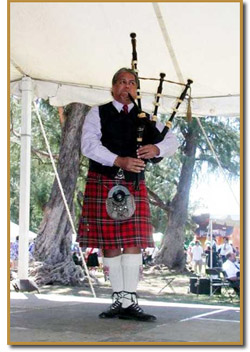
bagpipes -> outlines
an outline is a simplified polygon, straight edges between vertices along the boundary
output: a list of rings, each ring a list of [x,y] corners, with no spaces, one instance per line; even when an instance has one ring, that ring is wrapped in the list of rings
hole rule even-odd
[[[137,135],[136,139],[137,149],[141,147],[144,144],[156,144],[162,141],[171,127],[173,119],[180,105],[185,98],[187,91],[190,87],[192,80],[188,80],[182,93],[169,119],[166,123],[161,133],[156,126],[158,108],[161,95],[162,92],[165,73],[160,73],[160,78],[156,96],[155,106],[152,119],[149,118],[149,115],[142,111],[140,91],[140,84],[137,66],[136,37],[136,33],[130,33],[133,51],[132,52],[132,68],[137,77],[137,104],[133,97],[128,93],[129,98],[134,104],[135,109],[137,109],[137,116],[136,123]],[[134,197],[124,185],[117,184],[116,186],[112,187],[108,194],[106,205],[107,212],[112,219],[117,220],[123,220],[131,218],[135,212],[136,206]],[[140,177],[140,173],[137,173],[134,186],[135,190],[139,190]],[[151,162],[156,163],[162,160],[162,157],[157,157],[150,159]]]
[[[177,100],[176,105],[170,117],[166,122],[161,133],[156,127],[157,116],[160,98],[162,94],[164,78],[166,77],[165,73],[160,73],[159,85],[157,89],[155,105],[153,115],[151,120],[148,119],[146,113],[142,111],[141,97],[140,93],[140,83],[137,66],[136,36],[135,32],[130,34],[132,46],[132,68],[135,72],[137,76],[138,81],[137,92],[137,105],[133,97],[129,93],[129,98],[134,104],[137,110],[138,123],[137,126],[137,146],[140,147],[143,141],[143,133],[146,126],[150,129],[152,144],[158,143],[162,141],[172,125],[172,122],[177,112],[179,107],[184,100],[186,96],[188,90],[193,82],[191,79],[188,79],[183,91],[180,96]],[[163,159],[155,157],[155,158],[149,160],[155,164]]]

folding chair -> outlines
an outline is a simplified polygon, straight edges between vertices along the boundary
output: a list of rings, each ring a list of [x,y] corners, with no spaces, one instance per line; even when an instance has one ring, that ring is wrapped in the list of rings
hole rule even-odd
[[[164,288],[165,289],[166,287],[170,287],[174,294],[175,292],[175,291],[172,285],[173,280],[174,282],[175,277],[171,276],[173,277],[166,277],[162,278],[165,282],[166,284],[165,285],[158,293],[162,292]]]
[[[208,268],[210,269],[206,269],[206,273],[210,278],[210,296],[212,296],[217,293],[219,293],[223,295],[222,289],[225,288],[226,290],[229,285],[229,284],[225,279],[224,281],[224,276],[222,279],[221,277],[222,269],[220,268]]]
[[[231,281],[228,277],[226,272],[222,270],[222,273],[224,281],[227,285],[225,286],[227,290],[227,293],[231,301],[235,298],[240,298],[240,289],[237,283],[233,281]],[[238,291],[237,289],[238,287]]]

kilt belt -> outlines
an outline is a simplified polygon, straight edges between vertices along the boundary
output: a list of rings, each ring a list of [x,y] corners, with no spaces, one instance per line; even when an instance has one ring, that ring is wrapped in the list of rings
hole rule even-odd
[[[110,179],[114,179],[117,174],[119,170],[119,168],[115,166],[111,167],[102,165],[98,163],[93,160],[89,159],[89,171],[90,171],[107,176]],[[132,172],[129,172],[125,170],[123,170],[123,173],[126,181],[131,182],[135,181],[137,177],[137,174]],[[145,178],[144,171],[141,171],[139,175],[140,180],[144,180]]]
[[[81,247],[88,247],[108,249],[135,247],[145,248],[154,246],[152,235],[152,229],[151,216],[146,186],[144,180],[140,180],[140,187],[139,191],[135,191],[133,182],[129,182],[124,180],[118,180],[111,179],[104,175],[89,170],[88,174],[81,217],[79,223],[77,240]],[[131,218],[124,220],[115,220],[111,219],[106,210],[106,201],[109,192],[117,183],[128,188],[130,192],[134,197],[136,208],[135,212]]]

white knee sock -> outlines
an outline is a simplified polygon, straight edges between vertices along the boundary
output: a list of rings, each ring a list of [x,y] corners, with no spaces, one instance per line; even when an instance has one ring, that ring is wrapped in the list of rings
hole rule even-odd
[[[115,257],[104,257],[103,260],[103,269],[104,271],[108,276],[111,283],[112,288],[113,292],[118,292],[123,291],[123,273],[121,263],[121,255],[119,255]],[[122,301],[122,298],[118,300]]]
[[[140,253],[138,254],[122,254],[121,265],[122,265],[123,277],[123,290],[129,292],[136,292],[137,287],[140,279],[140,270],[142,267],[142,254]],[[130,298],[130,296],[125,294],[125,295],[122,302],[122,307],[125,308],[132,304],[132,302]]]

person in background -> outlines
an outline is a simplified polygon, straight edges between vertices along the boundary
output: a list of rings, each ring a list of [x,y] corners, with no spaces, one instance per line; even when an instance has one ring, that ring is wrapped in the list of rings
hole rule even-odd
[[[234,252],[236,256],[236,258],[239,257],[240,253],[239,251],[239,247],[236,246],[234,249]]]
[[[217,252],[219,248],[219,247],[217,243],[216,236],[215,235],[211,236],[213,237],[212,240],[212,247],[213,251]]]
[[[13,270],[17,270],[18,268],[18,258],[19,242],[19,236],[16,236],[15,242],[11,242],[10,249],[11,268]]]
[[[76,251],[74,252],[73,253],[72,258],[74,262],[76,265],[80,265],[82,267],[83,265],[81,257],[80,257]]]
[[[99,251],[98,248],[87,248],[85,253],[86,259],[86,261],[87,267],[92,268],[94,268],[99,267],[99,263],[98,256]]]
[[[191,253],[192,260],[194,264],[194,269],[195,273],[201,275],[202,273],[202,265],[203,261],[202,260],[203,250],[201,246],[199,241],[197,240],[196,239],[195,244],[192,248]]]
[[[188,269],[189,270],[191,271],[192,269],[192,247],[193,246],[189,245],[186,251],[186,261]]]
[[[156,248],[154,247],[147,247],[145,250],[145,265],[149,265],[152,264],[153,258],[154,252],[155,254]]]
[[[211,248],[208,244],[207,247],[204,252],[206,255],[206,264],[209,269],[211,267],[213,268],[218,266],[218,257],[217,253],[213,248],[212,253],[212,263],[211,262]],[[212,264],[213,265],[212,266],[210,265]]]
[[[219,250],[220,256],[222,260],[223,264],[226,260],[226,255],[229,253],[233,252],[233,248],[232,247],[229,243],[229,241],[227,237],[226,237],[223,239],[224,243],[220,246]]]
[[[238,262],[237,264],[235,253],[231,252],[228,252],[226,256],[226,260],[223,264],[223,269],[226,274],[228,280],[230,281],[231,285],[234,289],[238,296],[240,295],[240,266]]]
[[[212,263],[211,262],[211,247],[210,243],[211,243],[209,240],[206,244],[206,248],[204,252],[206,255],[206,264],[208,267],[209,268],[214,267],[212,268],[221,266],[219,260],[219,256],[218,251],[219,247],[216,240],[216,236],[214,235],[213,234],[212,241]],[[211,267],[211,263],[212,265]]]

